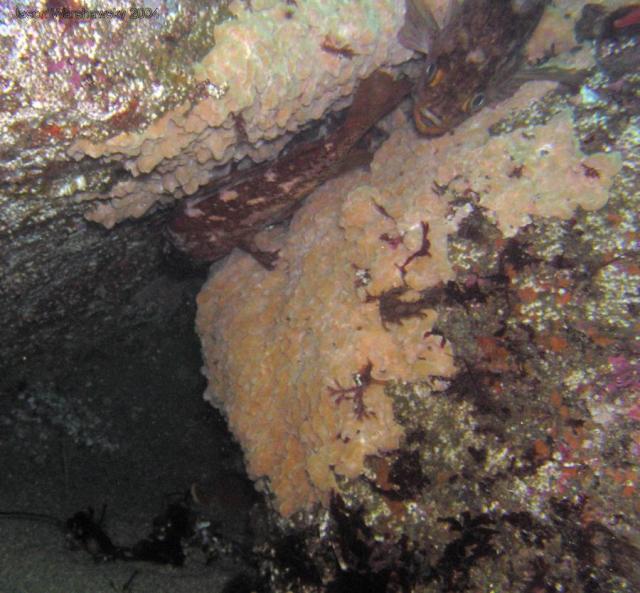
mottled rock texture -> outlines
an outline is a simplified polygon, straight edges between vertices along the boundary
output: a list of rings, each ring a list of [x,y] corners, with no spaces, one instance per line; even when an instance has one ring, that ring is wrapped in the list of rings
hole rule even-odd
[[[206,356],[207,398],[224,410],[244,450],[250,473],[270,490],[276,510],[290,519],[272,553],[307,559],[296,572],[282,562],[271,573],[275,590],[377,590],[513,592],[553,590],[627,592],[640,588],[640,557],[637,455],[639,451],[638,224],[640,115],[637,67],[614,79],[596,67],[578,95],[566,95],[540,84],[526,86],[512,99],[467,121],[448,137],[420,140],[401,110],[383,124],[391,135],[378,151],[369,172],[359,171],[328,183],[313,194],[287,230],[271,231],[261,238],[269,247],[280,247],[281,258],[273,272],[266,272],[247,256],[237,252],[212,273],[198,299],[198,329]],[[593,44],[582,47],[593,65]],[[292,534],[290,525],[306,528]]]
[[[283,514],[307,508],[315,501],[327,502],[330,491],[336,488],[335,476],[354,478],[363,472],[365,456],[398,447],[400,431],[390,412],[391,400],[383,395],[385,381],[428,381],[454,374],[452,345],[433,333],[436,316],[424,299],[425,292],[456,278],[448,253],[449,239],[475,210],[493,220],[506,238],[514,235],[535,216],[570,218],[579,206],[593,211],[606,203],[612,178],[621,168],[621,155],[600,153],[588,156],[581,152],[566,110],[524,135],[520,130],[491,138],[487,129],[517,104],[540,93],[534,84],[497,110],[488,110],[458,129],[455,135],[428,141],[418,137],[399,112],[391,126],[397,128],[375,157],[370,174],[360,173],[326,184],[312,196],[287,231],[275,271],[266,271],[248,257],[236,253],[208,282],[199,297],[198,330],[202,338],[210,383],[207,397],[226,411],[232,429],[244,447],[251,476],[268,476]],[[371,377],[364,377],[369,363]]]
[[[3,330],[0,358],[8,364],[47,351],[52,344],[83,350],[96,336],[115,324],[135,323],[136,314],[147,315],[145,299],[150,286],[164,283],[163,229],[165,213],[149,209],[195,191],[199,185],[227,175],[232,164],[244,167],[275,156],[305,123],[322,117],[328,110],[344,108],[357,81],[380,65],[398,64],[411,56],[395,41],[395,31],[402,16],[402,6],[388,0],[369,0],[361,3],[321,2],[290,3],[278,0],[200,2],[196,0],[179,3],[159,1],[145,5],[153,14],[130,19],[129,3],[116,1],[107,7],[118,14],[112,18],[62,17],[61,10],[82,10],[80,3],[36,3],[37,15],[12,2],[1,7],[0,52],[2,95],[0,99],[0,172],[1,323]],[[147,214],[142,224],[116,223]],[[349,46],[353,53],[350,59],[338,50]],[[93,222],[113,229],[109,233]]]

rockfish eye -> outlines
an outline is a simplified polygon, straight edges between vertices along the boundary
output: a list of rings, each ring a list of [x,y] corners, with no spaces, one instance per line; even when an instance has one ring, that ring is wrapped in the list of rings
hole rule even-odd
[[[427,84],[431,82],[434,78],[436,74],[438,68],[436,62],[428,62],[425,66],[424,75],[424,82]]]
[[[470,111],[474,111],[482,107],[485,101],[485,97],[483,93],[478,93],[472,97],[468,104]]]

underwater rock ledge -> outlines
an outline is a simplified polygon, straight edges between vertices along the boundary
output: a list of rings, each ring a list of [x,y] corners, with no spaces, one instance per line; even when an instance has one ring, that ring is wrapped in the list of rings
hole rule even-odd
[[[345,3],[332,0],[285,3],[279,0],[263,0],[248,2],[230,2],[229,11],[235,16],[216,26],[210,50],[190,66],[199,90],[141,130],[128,130],[100,142],[79,138],[69,149],[75,160],[88,157],[120,161],[131,175],[113,184],[105,196],[85,191],[79,198],[99,202],[87,215],[89,219],[110,227],[127,217],[140,217],[156,202],[166,203],[195,192],[199,187],[228,174],[230,164],[249,158],[255,163],[274,158],[297,131],[310,121],[318,120],[328,111],[344,108],[357,82],[381,66],[391,67],[406,61],[412,55],[397,43],[394,33],[402,16],[401,5],[389,0],[371,0],[355,3]]]
[[[227,175],[231,166],[274,158],[296,133],[329,111],[345,108],[358,81],[379,66],[400,64],[412,56],[394,40],[403,7],[389,0],[348,3],[333,1],[290,3],[274,0],[194,2],[151,2],[161,17],[150,19],[89,19],[85,21],[17,19],[13,1],[1,7],[0,55],[6,92],[1,97],[0,130],[4,142],[0,160],[3,182],[0,192],[0,248],[4,255],[0,274],[4,303],[0,317],[6,330],[1,359],[9,366],[52,348],[85,349],[87,337],[131,322],[121,308],[165,273],[161,230],[166,213],[157,207],[194,192],[199,185]],[[352,58],[330,49],[351,43]],[[130,3],[114,0],[108,8],[127,11]],[[138,226],[125,219],[144,217]]]

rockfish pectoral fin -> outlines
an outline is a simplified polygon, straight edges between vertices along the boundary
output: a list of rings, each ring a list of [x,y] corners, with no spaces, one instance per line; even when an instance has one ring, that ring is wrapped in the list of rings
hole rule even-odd
[[[520,85],[532,81],[547,81],[556,82],[564,86],[572,93],[578,92],[584,81],[592,72],[590,69],[567,68],[552,66],[547,66],[535,67],[523,66],[518,69],[513,78],[515,83]]]
[[[430,52],[435,38],[440,31],[440,29],[430,9],[427,5],[425,0],[405,0],[406,6],[405,20],[403,25],[398,34],[398,40],[405,48],[427,54]]]
[[[510,76],[506,76],[501,80],[489,83],[486,88],[486,99],[484,105],[491,105],[507,99],[514,95],[523,84],[534,81],[545,81],[556,82],[563,86],[570,93],[578,92],[585,79],[591,72],[587,69],[577,69],[554,67],[534,67],[522,65]]]
[[[238,241],[237,247],[254,258],[254,260],[262,266],[265,270],[271,271],[275,269],[279,256],[279,250],[271,251],[262,250],[258,247],[253,238],[246,238]]]

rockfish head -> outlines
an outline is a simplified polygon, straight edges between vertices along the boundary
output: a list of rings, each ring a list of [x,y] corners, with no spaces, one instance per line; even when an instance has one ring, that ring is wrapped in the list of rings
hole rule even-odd
[[[452,0],[442,26],[438,25],[429,8],[429,0],[406,0],[405,22],[397,37],[404,47],[426,54],[423,74],[414,92],[414,120],[419,133],[429,136],[438,136],[450,131],[467,118],[485,106],[505,98],[514,92],[523,81],[517,74],[523,62],[523,48],[540,20],[547,0]]]

